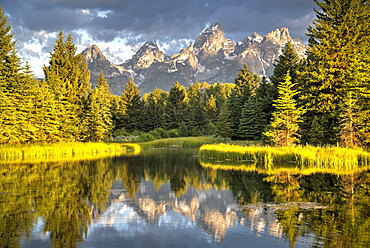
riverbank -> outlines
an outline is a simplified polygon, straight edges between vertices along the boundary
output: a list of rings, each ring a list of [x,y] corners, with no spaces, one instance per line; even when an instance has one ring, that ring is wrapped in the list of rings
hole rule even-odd
[[[94,159],[108,156],[125,155],[123,154],[134,155],[139,154],[141,149],[168,148],[198,148],[203,145],[209,143],[216,143],[215,139],[211,137],[182,137],[178,138],[169,138],[157,139],[149,142],[129,143],[99,143],[89,142],[85,143],[79,142],[66,142],[46,144],[18,145],[0,145],[0,163],[9,163],[51,161],[90,159]]]
[[[295,166],[314,167],[320,168],[343,169],[353,169],[359,166],[370,166],[370,153],[364,149],[358,148],[328,147],[299,146],[291,147],[280,147],[258,146],[241,146],[226,144],[208,144],[200,147],[199,152],[199,156],[205,158],[210,158],[225,161],[231,160],[236,161],[245,161],[262,164],[266,167],[273,166],[274,164],[289,163],[295,164]]]
[[[199,137],[189,137],[169,138],[157,139],[152,141],[146,142],[139,142],[140,146],[144,149],[157,148],[198,148],[205,144],[209,144],[217,142],[214,138],[205,136],[201,136]]]
[[[0,145],[0,163],[34,162],[47,160],[74,159],[97,158],[112,155],[129,154],[127,153],[134,154],[140,152],[140,145],[132,143],[98,143],[90,142],[86,143],[76,142],[63,142],[59,143],[45,144],[21,145]]]

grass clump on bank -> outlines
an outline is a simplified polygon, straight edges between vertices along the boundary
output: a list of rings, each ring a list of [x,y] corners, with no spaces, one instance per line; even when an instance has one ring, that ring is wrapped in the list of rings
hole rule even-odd
[[[80,159],[92,157],[98,157],[110,155],[116,155],[128,153],[132,153],[136,154],[139,153],[141,148],[139,144],[125,143],[90,143],[68,142],[63,143],[23,145],[0,145],[0,162],[28,162],[49,160],[63,158],[80,158]]]
[[[199,156],[207,158],[213,158],[221,160],[252,161],[267,166],[271,166],[275,164],[291,162],[296,164],[296,166],[305,167],[325,168],[334,169],[354,169],[360,166],[370,166],[370,153],[360,148],[327,147],[300,146],[292,147],[280,147],[258,146],[240,146],[225,144],[216,144],[212,145],[202,145],[199,150]]]
[[[154,148],[198,148],[205,144],[211,143],[215,142],[214,138],[210,137],[201,136],[199,137],[190,137],[168,138],[164,138],[146,142],[143,142],[139,143],[142,148],[143,146],[143,149]]]

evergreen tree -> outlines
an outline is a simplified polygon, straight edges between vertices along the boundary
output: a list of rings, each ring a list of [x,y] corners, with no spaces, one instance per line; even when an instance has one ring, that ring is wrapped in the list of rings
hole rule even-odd
[[[239,127],[240,136],[242,139],[253,140],[257,140],[261,138],[262,134],[263,131],[266,125],[265,117],[264,114],[261,109],[260,106],[255,97],[250,97],[245,104],[242,110],[240,122]]]
[[[359,92],[355,90],[360,88],[365,89],[369,81],[369,68],[364,64],[368,64],[368,51],[369,43],[370,7],[368,1],[358,0],[324,0],[320,2],[316,0],[315,1],[321,10],[315,10],[317,18],[314,21],[314,27],[310,26],[308,30],[309,43],[308,64],[303,74],[305,81],[304,95],[302,97],[309,110],[306,115],[307,122],[312,121],[315,116],[328,121],[320,121],[323,125],[324,135],[327,139],[326,141],[336,142],[338,139],[338,133],[341,128],[340,124],[341,120],[345,115],[347,104],[342,102],[349,99],[347,96],[349,91],[354,91],[353,98],[361,98]],[[366,114],[367,108],[361,105],[369,105],[367,103],[359,101],[355,104],[360,104],[360,107]],[[358,119],[359,123],[354,122],[359,130],[361,126],[366,128],[366,124],[362,121]],[[359,70],[364,70],[359,73]]]
[[[17,55],[15,48],[15,42],[13,39],[13,35],[11,32],[11,26],[7,22],[8,18],[4,12],[0,5],[0,78],[0,143],[18,143],[18,137],[19,133],[17,129],[19,127],[18,120],[18,104],[22,103],[16,100],[13,93],[16,91],[20,92],[21,85],[19,81],[20,65],[20,59]]]
[[[59,112],[62,107],[60,102],[56,100],[54,94],[45,82],[43,81],[36,80],[33,89],[33,106],[30,119],[32,119],[37,127],[38,132],[39,136],[39,142],[55,142],[62,141],[64,136],[61,132],[61,125],[60,121],[62,118],[62,113]]]
[[[84,103],[84,99],[91,88],[89,80],[90,80],[90,73],[84,60],[82,54],[76,54],[77,49],[73,42],[71,34],[66,41],[62,32],[60,32],[56,41],[48,66],[44,66],[45,82],[54,94],[55,96],[55,100],[59,102],[60,123],[63,139],[68,140],[78,140],[83,139],[82,134],[86,132],[86,128],[83,124],[85,119],[83,110],[85,109]]]
[[[273,101],[276,100],[277,96],[276,94],[274,85],[271,83],[267,82],[265,77],[263,77],[260,84],[257,89],[256,92],[256,96],[255,96],[257,104],[261,111],[260,115],[261,115],[262,120],[261,120],[265,127],[270,123],[272,117],[272,113],[275,111],[275,107],[273,105]]]
[[[209,86],[206,90],[208,96],[214,95],[213,96],[215,97],[216,101],[217,107],[219,110],[226,104],[227,100],[230,96],[231,95],[234,88],[235,88],[235,84],[233,83],[222,83],[218,82],[210,86],[209,84]]]
[[[191,131],[190,135],[194,135],[197,136],[201,135],[205,135],[207,128],[208,121],[204,107],[205,105],[205,91],[208,85],[207,83],[195,83],[188,87],[187,95],[189,100],[187,104],[187,114],[189,121],[189,125],[192,131]]]
[[[120,116],[117,124],[118,128],[123,128],[127,131],[142,130],[143,112],[144,108],[142,100],[140,94],[139,87],[135,85],[132,79],[130,78],[124,89],[124,90],[121,96],[120,111]]]
[[[296,52],[295,51],[292,43],[287,41],[281,55],[279,55],[278,59],[274,65],[273,75],[271,77],[270,75],[270,80],[273,85],[275,90],[274,99],[277,99],[277,90],[279,83],[283,81],[285,76],[289,70],[292,79],[292,83],[298,83],[298,71],[302,63],[300,58]]]
[[[23,68],[15,50],[15,42],[11,33],[11,27],[7,23],[7,17],[4,12],[0,8],[0,45],[1,49],[0,54],[0,131],[0,143],[30,143],[44,141],[48,139],[44,129],[48,124],[43,118],[40,118],[40,111],[37,107],[43,103],[42,95],[43,91],[39,93],[39,82],[33,76],[28,63]]]
[[[356,102],[358,102],[351,98],[350,98],[345,101],[346,105],[346,106],[340,117],[341,117],[340,132],[339,131],[341,145],[349,147],[361,146],[362,144],[362,139],[361,134],[359,131],[356,121],[359,118],[355,115],[359,113],[356,110]]]
[[[238,72],[237,76],[234,81],[236,86],[236,88],[239,92],[237,93],[241,95],[245,95],[249,94],[253,96],[254,95],[257,88],[261,79],[258,74],[253,73],[249,68],[247,64],[244,64],[242,69],[239,69],[239,74]]]
[[[180,127],[181,123],[186,123],[187,121],[187,116],[186,110],[188,99],[186,89],[185,87],[179,84],[179,82],[176,82],[170,90],[170,91],[167,102],[165,115],[166,121],[166,129],[170,130],[171,129],[177,129]]]
[[[212,123],[216,123],[218,114],[219,112],[217,105],[217,101],[213,94],[208,98],[208,99],[205,104],[204,108],[208,122]]]
[[[109,90],[108,82],[104,75],[102,71],[100,71],[97,80],[96,88],[92,90],[89,94],[87,98],[86,110],[85,111],[87,132],[86,130],[86,139],[92,141],[102,141],[106,139],[109,135],[113,129],[111,107],[111,94]]]
[[[164,128],[165,122],[165,116],[164,118],[165,111],[166,91],[165,93],[162,89],[155,88],[155,90],[148,95],[145,100],[145,111],[146,115],[145,122],[146,131],[155,130],[153,129],[160,128]]]
[[[298,133],[299,127],[298,123],[301,122],[301,117],[303,113],[303,109],[297,108],[296,100],[294,98],[295,95],[297,95],[297,91],[293,90],[295,85],[291,82],[291,78],[288,72],[284,80],[278,87],[278,99],[274,101],[275,103],[276,110],[273,114],[273,119],[269,131],[264,133],[268,137],[269,137],[274,144],[280,146],[290,146],[294,144],[299,142]]]
[[[227,106],[229,115],[229,119],[231,131],[231,138],[236,139],[240,138],[241,133],[239,131],[239,125],[241,117],[242,110],[246,102],[250,96],[254,96],[257,88],[260,81],[260,77],[252,72],[250,70],[246,64],[245,64],[238,74],[235,80],[235,87],[232,92],[232,93],[227,102]]]
[[[230,138],[232,134],[231,124],[229,120],[229,117],[230,113],[228,112],[228,108],[226,105],[221,108],[217,121],[216,130],[216,135],[217,135],[223,138]]]

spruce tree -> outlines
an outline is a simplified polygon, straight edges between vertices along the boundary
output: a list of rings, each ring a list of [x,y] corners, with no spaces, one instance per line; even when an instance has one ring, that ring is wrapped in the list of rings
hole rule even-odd
[[[207,83],[200,83],[198,82],[188,87],[187,95],[189,100],[187,104],[187,116],[189,120],[189,125],[192,131],[191,131],[190,135],[198,136],[201,135],[205,135],[207,128],[208,121],[207,118],[204,106],[205,106],[205,91],[208,85]]]
[[[261,113],[260,113],[262,120],[261,120],[265,127],[271,122],[272,114],[275,110],[275,108],[273,105],[273,101],[277,99],[277,92],[273,83],[267,82],[266,78],[264,77],[263,77],[260,84],[257,89],[256,92],[256,96],[255,96],[257,104],[260,109]]]
[[[225,104],[221,109],[217,120],[216,131],[216,135],[221,137],[224,138],[231,138],[232,132],[231,126],[231,122],[229,121],[229,117],[230,113],[228,112],[228,108]]]
[[[100,71],[97,80],[96,88],[91,91],[88,96],[87,99],[85,114],[86,118],[86,139],[92,141],[102,141],[108,138],[113,128],[112,120],[111,105],[111,94],[109,90],[108,82],[104,75],[102,71]]]
[[[245,64],[242,69],[238,70],[240,71],[235,79],[235,87],[233,90],[231,95],[227,101],[226,105],[228,109],[230,126],[231,130],[231,139],[239,139],[241,134],[239,131],[239,125],[241,117],[242,110],[246,102],[250,96],[254,96],[260,81],[260,77],[252,72],[250,70],[246,64]]]
[[[186,109],[188,101],[187,92],[185,87],[179,84],[181,83],[177,82],[176,82],[170,90],[167,101],[165,114],[166,122],[166,129],[170,130],[171,129],[176,129],[180,128],[181,123],[186,123],[187,121],[187,116]]]
[[[120,118],[118,122],[118,127],[123,128],[127,131],[133,131],[142,129],[142,120],[144,107],[143,102],[140,95],[139,86],[135,85],[132,79],[129,79],[128,83],[127,83],[121,96],[120,111]]]
[[[262,134],[263,131],[266,125],[265,117],[260,107],[260,104],[257,102],[256,97],[250,97],[245,104],[242,110],[240,122],[239,127],[240,136],[242,139],[253,140],[257,140],[261,138]]]
[[[165,108],[166,94],[163,90],[156,88],[146,97],[145,104],[145,124],[146,130],[144,131],[149,131],[158,128],[164,128],[165,126],[165,118],[164,116],[165,112]]]
[[[14,88],[19,86],[18,77],[20,69],[20,60],[16,53],[15,46],[15,42],[13,39],[13,35],[11,32],[11,27],[8,23],[8,18],[0,5],[0,77],[0,143],[18,143],[18,136],[19,134],[17,130],[18,126],[17,123],[17,108],[18,102],[15,102],[14,95]]]
[[[296,85],[291,82],[291,78],[288,72],[283,81],[278,87],[278,99],[274,101],[276,109],[273,113],[273,119],[269,131],[264,133],[272,142],[274,144],[278,146],[290,146],[295,144],[299,142],[299,135],[298,133],[299,127],[298,123],[302,121],[301,118],[303,111],[301,108],[297,108],[296,99],[295,101],[294,97],[298,92],[292,88]]]
[[[323,125],[322,129],[326,138],[326,142],[337,142],[339,136],[341,119],[345,116],[347,105],[344,101],[348,101],[348,91],[353,91],[353,98],[360,99],[362,94],[355,90],[360,88],[365,89],[369,82],[368,57],[368,50],[369,44],[370,14],[368,1],[356,0],[324,0],[320,2],[315,0],[320,10],[315,9],[316,15],[313,25],[308,28],[309,45],[308,56],[308,64],[303,74],[305,81],[304,93],[302,98],[309,110],[305,116],[306,122],[312,122],[315,116],[318,117]],[[361,104],[360,110],[365,112],[368,105],[367,101],[359,101],[355,104]],[[366,128],[364,121],[359,120],[358,129]],[[359,73],[359,70],[364,70]]]
[[[84,126],[84,120],[85,118],[83,110],[85,109],[84,103],[84,99],[91,88],[90,82],[90,73],[84,60],[82,54],[76,54],[77,49],[73,42],[71,34],[65,39],[62,30],[59,34],[54,47],[53,52],[50,53],[51,57],[48,66],[44,66],[45,82],[54,94],[55,96],[55,100],[59,102],[60,121],[63,139],[68,140],[78,140],[83,139],[82,135],[86,132],[86,126]]]
[[[217,101],[213,94],[206,100],[204,108],[207,118],[208,122],[211,123],[215,124],[217,120],[217,116],[219,112],[217,105]]]
[[[0,6],[0,93],[0,143],[28,143],[40,141],[41,132],[38,130],[37,121],[34,116],[34,104],[38,102],[36,88],[38,82],[33,77],[28,64],[24,67],[22,67],[20,60],[15,49],[15,41],[11,32],[11,26],[7,24],[8,18]]]
[[[270,80],[274,87],[275,91],[274,97],[277,99],[277,90],[279,83],[283,81],[285,76],[289,70],[292,80],[291,78],[292,83],[298,83],[298,71],[301,65],[302,65],[301,60],[297,53],[295,51],[292,43],[291,42],[287,42],[284,47],[282,51],[282,53],[278,58],[274,65],[273,75],[270,76]]]

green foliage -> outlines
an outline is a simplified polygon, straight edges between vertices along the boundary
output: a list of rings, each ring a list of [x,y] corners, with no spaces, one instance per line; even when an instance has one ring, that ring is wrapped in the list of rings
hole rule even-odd
[[[261,138],[263,130],[267,124],[264,114],[261,109],[258,102],[257,102],[255,97],[250,97],[245,104],[242,110],[242,112],[239,127],[240,137],[243,139],[253,140],[257,140]]]
[[[83,139],[84,133],[86,131],[84,111],[84,98],[88,93],[91,88],[90,81],[90,73],[88,70],[86,62],[81,54],[76,54],[77,47],[76,47],[73,42],[71,34],[65,39],[62,30],[59,34],[50,59],[48,66],[44,66],[45,82],[46,86],[54,93],[57,108],[59,113],[57,117],[61,130],[61,139],[74,141]]]
[[[302,114],[304,113],[301,108],[297,108],[294,98],[298,91],[293,90],[294,85],[291,81],[290,73],[288,72],[283,81],[278,87],[278,99],[274,101],[275,103],[276,110],[273,114],[273,119],[270,125],[271,130],[263,134],[269,137],[274,144],[280,146],[290,146],[294,144],[299,142],[298,133],[299,128],[298,123],[302,121],[301,118]]]
[[[177,81],[170,90],[168,98],[165,112],[166,124],[166,129],[175,129],[179,128],[181,124],[185,121],[187,113],[186,112],[187,108],[186,108],[188,101],[187,92],[184,86],[180,85]]]
[[[90,74],[81,54],[76,54],[77,49],[70,34],[66,39],[63,32],[59,33],[48,64],[43,67],[45,77],[43,81],[36,80],[30,71],[29,65],[23,66],[15,50],[15,43],[6,14],[0,9],[0,144],[44,143],[64,141],[104,141],[113,136],[117,139],[141,136],[145,131],[155,138],[167,135],[173,137],[184,136],[214,135],[224,139],[260,139],[263,131],[278,145],[288,145],[296,143],[301,136],[301,142],[319,145],[337,142],[344,146],[365,146],[370,144],[370,58],[369,53],[370,7],[367,1],[330,0],[316,1],[319,8],[312,26],[308,27],[309,46],[307,60],[303,62],[296,53],[293,44],[287,42],[274,66],[274,72],[269,82],[250,71],[248,65],[244,65],[236,76],[234,83],[218,83],[210,85],[204,81],[185,87],[177,81],[168,93],[157,89],[141,98],[138,86],[130,79],[121,96],[114,96],[109,93],[108,82],[101,73],[98,78],[97,87],[91,90]],[[288,71],[290,78],[290,86],[285,82]],[[300,123],[300,137],[297,123]],[[302,108],[307,110],[303,115]],[[285,86],[280,85],[284,80]]]
[[[117,128],[124,128],[128,131],[141,130],[143,112],[144,108],[143,102],[140,95],[139,87],[135,85],[132,79],[129,79],[129,81],[126,85],[124,90],[122,94],[119,109],[119,113],[117,123]]]
[[[303,73],[304,79],[304,93],[302,97],[302,101],[307,107],[309,116],[325,116],[328,125],[321,128],[326,132],[325,136],[330,136],[333,142],[338,140],[336,136],[342,128],[346,128],[344,125],[340,126],[341,121],[339,121],[347,115],[348,106],[345,102],[349,100],[349,92],[353,92],[353,99],[365,99],[365,101],[360,100],[356,103],[355,116],[363,116],[363,113],[367,113],[368,105],[368,97],[363,98],[365,92],[369,81],[368,51],[369,47],[369,39],[370,7],[367,1],[356,0],[352,1],[344,0],[333,1],[325,0],[321,2],[315,1],[321,10],[315,10],[317,18],[314,21],[314,25],[308,28],[309,45],[308,64]],[[353,122],[364,136],[367,131],[366,124],[359,117],[357,122]]]
[[[111,100],[112,96],[109,90],[109,85],[101,70],[97,80],[97,87],[89,92],[86,98],[85,109],[85,116],[87,117],[85,121],[86,128],[85,139],[91,141],[95,141],[99,142],[107,139],[113,129],[111,109]]]
[[[232,139],[236,139],[240,138],[239,124],[241,118],[242,110],[249,97],[254,96],[257,88],[260,81],[260,77],[252,72],[250,70],[246,64],[245,64],[238,74],[235,80],[235,86],[231,94],[226,103],[227,108],[227,112],[222,113],[228,113],[228,123],[230,123],[230,136]]]
[[[219,115],[216,128],[217,128],[216,135],[221,137],[224,138],[230,138],[232,133],[231,127],[231,123],[229,120],[229,112],[227,106],[224,106],[221,110]]]
[[[153,129],[159,128],[163,128],[165,125],[166,120],[165,117],[165,107],[167,98],[167,94],[163,90],[156,88],[155,90],[145,97],[144,101],[145,117],[145,128],[144,126],[145,131],[149,131]]]
[[[190,148],[198,148],[204,144],[214,143],[215,141],[212,137],[200,136],[198,137],[187,137],[169,138],[159,139],[147,142],[143,142],[139,143],[142,148],[143,146],[143,149],[154,148],[169,148],[173,147]]]
[[[274,99],[277,99],[277,94],[279,83],[284,80],[285,75],[289,72],[292,79],[290,80],[294,83],[297,84],[299,80],[298,72],[300,68],[301,64],[301,60],[297,53],[295,51],[292,43],[288,41],[285,45],[284,50],[283,48],[282,53],[278,58],[278,59],[274,65],[274,69],[273,74],[270,78],[270,80],[274,87]]]

